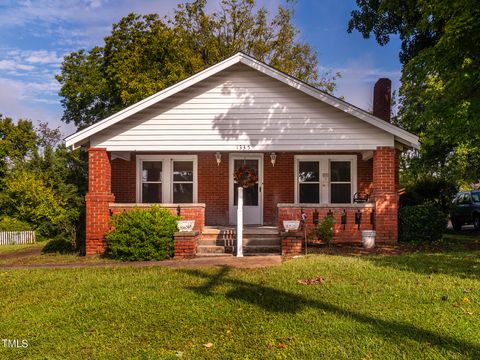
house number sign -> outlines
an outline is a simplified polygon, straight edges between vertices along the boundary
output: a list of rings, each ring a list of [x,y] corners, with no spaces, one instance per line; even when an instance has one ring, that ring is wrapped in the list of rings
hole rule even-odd
[[[236,149],[240,151],[244,151],[253,150],[253,147],[250,145],[238,145],[237,144]]]

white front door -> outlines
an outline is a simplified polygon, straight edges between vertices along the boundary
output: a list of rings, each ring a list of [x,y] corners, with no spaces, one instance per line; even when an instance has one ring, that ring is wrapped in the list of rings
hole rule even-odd
[[[237,223],[237,216],[238,186],[234,180],[234,175],[235,170],[245,165],[254,170],[258,178],[257,183],[252,187],[244,189],[243,194],[244,200],[244,225],[263,225],[263,154],[230,154],[229,159],[229,179],[229,223],[233,225]]]

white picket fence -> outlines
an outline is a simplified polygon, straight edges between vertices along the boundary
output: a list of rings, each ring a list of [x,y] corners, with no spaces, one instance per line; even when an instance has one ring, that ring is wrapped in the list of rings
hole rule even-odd
[[[32,244],[36,242],[35,231],[2,231],[0,234],[0,245],[25,244]]]

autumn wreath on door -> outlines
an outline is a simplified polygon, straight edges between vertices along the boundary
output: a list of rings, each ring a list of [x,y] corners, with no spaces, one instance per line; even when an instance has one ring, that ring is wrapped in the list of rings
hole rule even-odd
[[[258,179],[254,169],[250,168],[246,165],[239,167],[234,173],[234,178],[238,185],[244,188],[248,188],[252,187],[257,183]]]

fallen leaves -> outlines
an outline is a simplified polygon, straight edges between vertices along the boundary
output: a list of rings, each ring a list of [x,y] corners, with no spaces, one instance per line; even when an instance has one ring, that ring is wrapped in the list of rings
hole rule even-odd
[[[304,285],[315,285],[324,284],[325,280],[323,277],[320,276],[315,278],[309,279],[303,279],[297,280],[298,283]]]
[[[203,344],[204,347],[208,349],[208,348],[212,348],[213,347],[213,343],[209,342],[205,344]]]
[[[284,343],[280,343],[275,345],[274,343],[270,342],[267,344],[267,348],[270,349],[274,348],[275,347],[279,349],[284,349],[288,348],[288,345]]]

